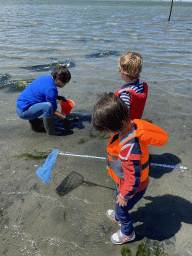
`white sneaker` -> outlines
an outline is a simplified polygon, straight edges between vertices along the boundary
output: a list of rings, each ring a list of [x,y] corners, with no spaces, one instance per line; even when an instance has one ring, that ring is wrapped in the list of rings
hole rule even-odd
[[[133,233],[129,236],[125,236],[127,235],[122,234],[121,230],[119,230],[111,236],[111,241],[115,244],[123,244],[127,242],[133,241],[134,240],[136,236],[135,237],[135,233],[133,230]]]
[[[112,221],[117,223],[121,226],[120,222],[117,220],[116,221],[115,215],[115,211],[113,210],[108,210],[107,209],[106,214]]]

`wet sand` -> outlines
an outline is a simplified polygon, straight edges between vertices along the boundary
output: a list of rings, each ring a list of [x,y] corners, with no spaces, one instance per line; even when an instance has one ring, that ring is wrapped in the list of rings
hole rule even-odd
[[[110,236],[119,229],[118,225],[111,222],[105,215],[106,210],[114,208],[115,185],[107,173],[105,161],[101,160],[72,157],[58,155],[52,170],[51,180],[45,185],[41,179],[37,178],[36,170],[44,164],[45,159],[26,160],[26,157],[18,157],[18,155],[28,153],[37,155],[41,152],[49,153],[56,148],[63,152],[85,155],[106,157],[106,146],[109,139],[103,139],[91,128],[90,121],[92,109],[97,99],[97,93],[90,93],[84,94],[77,90],[73,80],[70,88],[63,89],[63,95],[71,93],[76,104],[71,115],[78,115],[80,119],[79,123],[73,127],[69,133],[62,137],[48,136],[31,131],[28,122],[20,119],[15,113],[15,104],[19,93],[9,93],[5,90],[1,90],[0,101],[1,109],[0,134],[1,154],[0,175],[1,191],[0,196],[1,220],[0,245],[0,255],[53,255],[57,256],[62,255],[90,255],[115,256],[120,255],[121,246],[113,245],[110,240]],[[160,241],[169,255],[174,256],[192,255],[192,205],[191,201],[192,191],[192,159],[191,116],[182,114],[171,113],[170,109],[178,108],[177,99],[172,101],[164,97],[157,99],[166,103],[161,106],[161,114],[159,114],[159,107],[156,103],[155,89],[153,94],[149,95],[143,118],[151,119],[153,123],[166,130],[170,139],[164,147],[150,147],[150,153],[152,157],[152,162],[188,166],[189,170],[158,168],[150,167],[150,183],[144,198],[131,210],[131,215],[135,229],[138,234],[137,239],[129,244],[134,256],[138,246],[141,242],[142,237]],[[64,196],[60,196],[54,191],[62,180],[73,171],[82,175],[86,181],[97,184],[97,186],[89,186],[81,185]]]

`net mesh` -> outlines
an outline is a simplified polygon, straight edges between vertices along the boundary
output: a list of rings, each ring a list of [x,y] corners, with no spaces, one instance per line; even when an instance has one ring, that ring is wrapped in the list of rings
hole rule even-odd
[[[61,183],[56,189],[56,193],[60,195],[61,196],[63,196],[67,194],[79,186],[83,184],[84,180],[84,179],[82,175],[75,172],[71,172]]]

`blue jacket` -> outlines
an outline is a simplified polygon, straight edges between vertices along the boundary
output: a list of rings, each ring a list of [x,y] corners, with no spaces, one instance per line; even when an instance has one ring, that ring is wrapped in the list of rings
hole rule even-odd
[[[28,85],[23,91],[20,95],[17,100],[17,106],[20,110],[24,111],[28,109],[31,106],[37,103],[48,102],[50,102],[53,106],[53,110],[54,112],[57,108],[57,104],[56,99],[57,99],[58,91],[56,86],[50,74],[46,76],[42,76],[38,78]]]

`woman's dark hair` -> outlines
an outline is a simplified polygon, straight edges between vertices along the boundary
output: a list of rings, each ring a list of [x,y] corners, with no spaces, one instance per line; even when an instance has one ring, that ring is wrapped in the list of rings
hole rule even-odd
[[[109,93],[104,93],[97,103],[96,104],[93,111],[92,118],[92,122],[93,126],[97,131],[104,132],[113,131],[111,132],[116,132],[121,130],[123,125],[123,121],[128,122],[130,119],[130,115],[129,110],[127,106],[124,101],[123,101],[117,96],[113,93],[111,92]]]
[[[56,70],[55,68],[51,74],[54,80],[57,78],[63,83],[68,83],[70,81],[71,77],[71,75],[69,71],[66,67],[62,66],[57,67]]]

